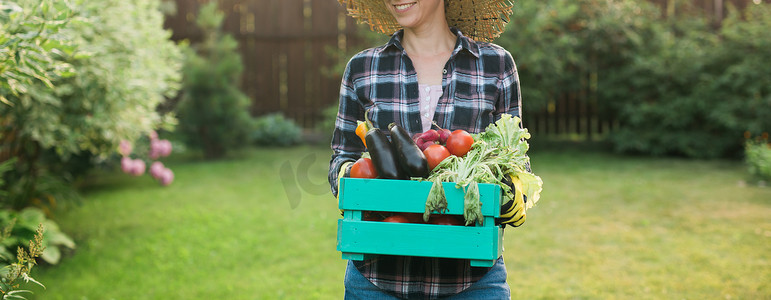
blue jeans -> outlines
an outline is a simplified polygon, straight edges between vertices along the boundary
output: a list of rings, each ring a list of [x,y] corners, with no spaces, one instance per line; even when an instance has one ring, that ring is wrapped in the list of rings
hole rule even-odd
[[[470,300],[489,299],[510,299],[510,289],[506,281],[507,277],[507,272],[501,256],[488,273],[475,283],[465,290],[458,294],[445,298],[449,300],[462,300],[466,299]],[[399,299],[394,296],[384,292],[373,284],[358,271],[350,260],[347,266],[344,282],[345,288],[345,300],[394,300]]]

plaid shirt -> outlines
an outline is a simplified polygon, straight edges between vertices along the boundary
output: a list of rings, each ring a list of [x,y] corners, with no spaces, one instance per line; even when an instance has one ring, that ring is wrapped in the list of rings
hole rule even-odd
[[[419,87],[417,73],[401,43],[403,31],[398,31],[384,46],[364,50],[351,58],[344,73],[341,86],[339,107],[331,147],[333,151],[328,177],[333,195],[337,196],[337,178],[343,163],[357,160],[365,149],[359,137],[355,135],[358,120],[364,120],[364,111],[369,111],[369,119],[379,128],[387,128],[388,124],[394,122],[402,127],[411,135],[422,131],[420,112]],[[433,120],[438,126],[452,130],[461,129],[477,134],[505,113],[520,117],[521,98],[517,70],[510,53],[496,44],[472,41],[456,29],[450,28],[457,38],[455,47],[443,70],[442,96],[437,105]],[[490,269],[470,267],[467,260],[390,256],[382,256],[378,258],[355,263],[360,272],[378,287],[401,297],[435,298],[455,294],[463,290],[481,278]]]

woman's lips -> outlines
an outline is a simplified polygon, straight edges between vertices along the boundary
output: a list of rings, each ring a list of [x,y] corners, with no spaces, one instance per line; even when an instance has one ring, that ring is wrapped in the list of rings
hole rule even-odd
[[[399,4],[393,5],[397,13],[402,13],[408,10],[416,4],[416,2],[412,2],[412,3]]]

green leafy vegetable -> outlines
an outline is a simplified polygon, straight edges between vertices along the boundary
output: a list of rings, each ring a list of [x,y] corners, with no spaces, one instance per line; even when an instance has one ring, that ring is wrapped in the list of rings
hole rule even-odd
[[[473,136],[475,141],[470,151],[463,157],[451,156],[441,162],[426,180],[431,181],[433,184],[428,196],[424,217],[426,221],[433,211],[442,212],[446,210],[447,204],[441,182],[456,182],[456,188],[464,189],[464,217],[468,226],[477,222],[483,223],[478,183],[485,183],[498,184],[503,191],[504,199],[504,204],[524,195],[528,200],[525,209],[530,208],[539,200],[542,187],[542,179],[529,171],[529,157],[525,154],[529,148],[526,140],[530,138],[528,131],[520,126],[520,119],[504,113],[500,119],[486,128],[484,132]],[[511,188],[502,181],[509,175],[515,183],[516,189],[512,192]]]

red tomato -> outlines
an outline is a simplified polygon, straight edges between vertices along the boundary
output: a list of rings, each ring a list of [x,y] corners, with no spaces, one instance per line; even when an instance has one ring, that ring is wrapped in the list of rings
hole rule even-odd
[[[423,214],[421,213],[403,213],[399,215],[401,215],[405,216],[409,221],[409,223],[424,223],[423,218]]]
[[[353,178],[376,178],[378,175],[373,163],[370,158],[359,158],[352,166],[350,172],[350,176]]]
[[[384,219],[383,222],[387,222],[404,223],[410,223],[409,219],[405,216],[400,214],[397,214],[393,215]]]
[[[379,221],[383,218],[382,217],[378,218],[378,216],[375,212],[369,211],[363,211],[362,214],[362,220],[365,221]]]
[[[459,216],[455,215],[437,214],[432,214],[429,219],[429,224],[446,225],[462,225],[464,224],[463,219]]]
[[[459,129],[452,132],[448,138],[446,142],[446,146],[449,152],[454,155],[460,157],[464,156],[471,148],[474,141],[472,136],[468,132],[464,130]]]
[[[438,164],[446,158],[450,156],[451,154],[446,147],[441,145],[435,144],[434,145],[428,146],[423,152],[426,157],[428,164],[429,170],[433,170]]]

